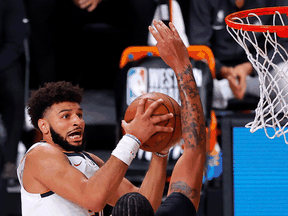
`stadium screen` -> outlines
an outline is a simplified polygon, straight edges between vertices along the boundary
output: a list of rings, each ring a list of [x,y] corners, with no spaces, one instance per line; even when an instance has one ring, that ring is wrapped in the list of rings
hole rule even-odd
[[[230,141],[223,146],[223,173],[224,215],[245,216],[255,216],[288,215],[288,145],[285,144],[283,136],[272,139],[267,138],[263,128],[252,134],[249,129],[244,127],[244,122],[248,122],[243,119],[236,118],[228,120],[230,124],[224,126],[227,130],[230,125],[228,140],[230,137]],[[268,134],[273,134],[273,129],[269,128]],[[228,165],[228,160],[230,164]]]

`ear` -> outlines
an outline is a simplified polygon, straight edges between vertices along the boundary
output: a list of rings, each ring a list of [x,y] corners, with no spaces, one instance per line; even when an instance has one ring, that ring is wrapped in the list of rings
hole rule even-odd
[[[50,129],[49,124],[45,119],[39,119],[38,122],[38,126],[40,130],[43,134],[45,134],[49,133]]]

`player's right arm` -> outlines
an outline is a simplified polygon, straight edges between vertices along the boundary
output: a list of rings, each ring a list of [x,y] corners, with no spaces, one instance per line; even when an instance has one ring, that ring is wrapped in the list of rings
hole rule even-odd
[[[45,145],[37,147],[30,152],[27,156],[25,164],[25,169],[23,175],[23,185],[26,190],[31,193],[42,193],[50,190],[62,197],[75,203],[87,209],[97,212],[101,211],[106,204],[109,197],[113,191],[115,191],[121,182],[127,170],[128,166],[116,157],[112,156],[110,158],[91,178],[87,179],[82,173],[72,166],[71,166],[67,157],[56,147],[46,143]]]
[[[109,159],[93,176],[88,179],[79,171],[70,165],[68,158],[64,155],[60,149],[53,145],[47,143],[33,149],[27,154],[23,176],[23,185],[26,190],[31,193],[42,193],[50,190],[64,198],[69,200],[87,209],[97,212],[101,211],[107,203],[112,193],[114,193],[121,183],[129,165],[112,155]],[[148,107],[146,111],[144,109],[146,99],[142,99],[139,103],[135,117],[129,124],[125,123],[123,124],[126,133],[134,135],[144,142],[151,137],[150,136],[159,131],[170,132],[173,128],[156,125],[158,123],[174,116],[170,114],[159,116],[152,116],[153,113],[161,103],[161,100],[155,101]]]

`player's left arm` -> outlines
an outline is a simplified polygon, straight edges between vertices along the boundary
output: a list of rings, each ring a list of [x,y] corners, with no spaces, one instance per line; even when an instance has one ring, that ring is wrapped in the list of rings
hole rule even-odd
[[[132,184],[128,179],[124,178],[123,179],[116,192],[112,194],[107,204],[114,206],[120,197],[125,194],[131,192],[138,192],[145,196],[150,202],[155,212],[161,204],[161,200],[162,198],[165,185],[166,177],[167,157],[160,157],[154,154],[153,154],[149,168],[141,185],[139,188]],[[97,164],[101,167],[105,163],[100,158],[90,153],[90,155]]]
[[[124,178],[117,190],[110,198],[110,205],[114,206],[119,198],[123,195],[130,192],[139,192],[149,200],[153,208],[154,212],[158,209],[161,204],[161,202],[165,185],[166,177],[167,157],[162,158],[154,154],[153,155],[150,164],[149,168],[141,185],[140,188],[134,186],[131,182]]]
[[[153,154],[149,168],[147,172],[139,190],[139,192],[147,198],[150,202],[153,208],[154,212],[158,209],[161,204],[161,202],[165,185],[166,179],[167,157],[160,157],[154,154]]]

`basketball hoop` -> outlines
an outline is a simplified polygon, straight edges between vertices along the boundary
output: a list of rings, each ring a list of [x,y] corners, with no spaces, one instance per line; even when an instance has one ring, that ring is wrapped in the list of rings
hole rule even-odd
[[[260,99],[256,108],[254,121],[247,124],[246,127],[249,128],[252,133],[260,129],[264,128],[267,137],[271,139],[283,135],[287,145],[286,133],[288,133],[288,54],[283,44],[288,36],[288,23],[283,21],[287,19],[288,11],[288,7],[270,7],[247,10],[233,13],[224,18],[227,25],[227,30],[234,39],[245,51],[249,60],[258,74],[260,85]],[[263,20],[270,16],[271,22],[263,24]],[[274,128],[274,134],[268,134],[267,128]]]

